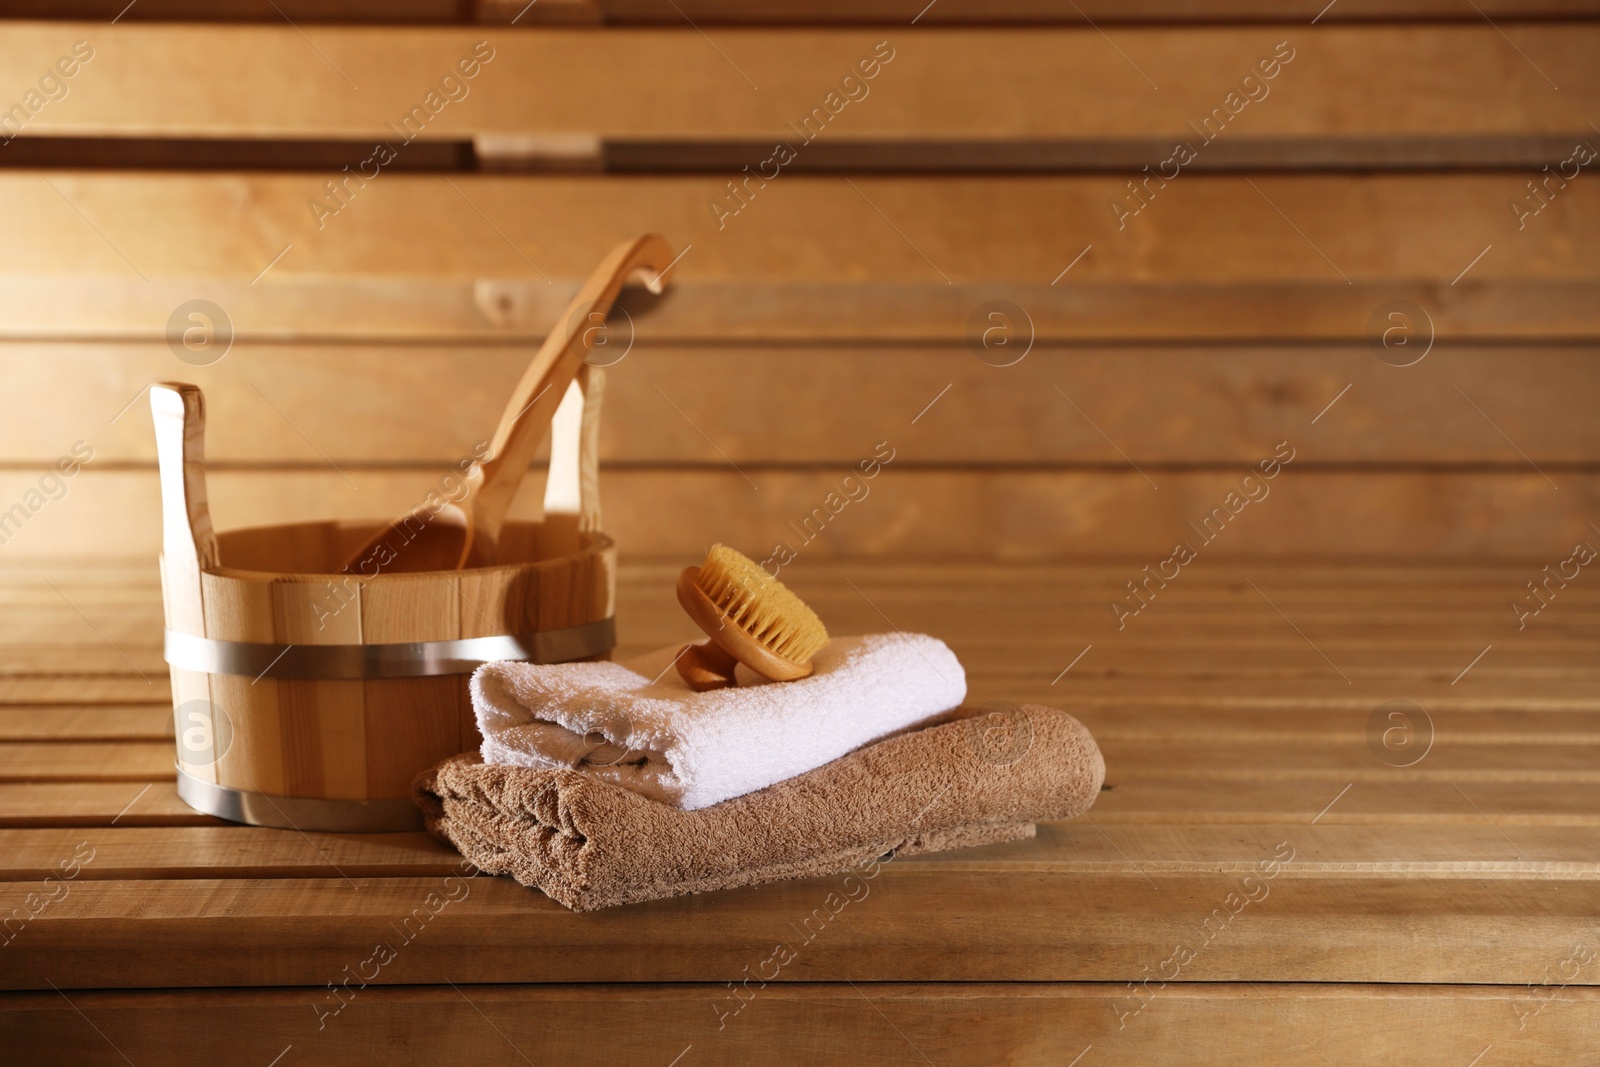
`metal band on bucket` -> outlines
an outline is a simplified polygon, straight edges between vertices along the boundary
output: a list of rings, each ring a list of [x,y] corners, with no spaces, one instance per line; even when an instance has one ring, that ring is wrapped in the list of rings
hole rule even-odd
[[[234,789],[208,782],[187,773],[179,766],[177,770],[177,791],[180,798],[195,810],[235,822],[286,829],[329,832],[394,832],[420,829],[424,826],[421,812],[410,798],[391,798],[372,800],[329,799],[278,796]]]
[[[614,619],[608,618],[576,626],[518,634],[442,641],[387,644],[290,645],[219,640],[165,630],[164,659],[172,666],[201,673],[294,679],[406,678],[469,673],[484,663],[503,660],[549,663],[567,662],[607,653],[616,644]]]

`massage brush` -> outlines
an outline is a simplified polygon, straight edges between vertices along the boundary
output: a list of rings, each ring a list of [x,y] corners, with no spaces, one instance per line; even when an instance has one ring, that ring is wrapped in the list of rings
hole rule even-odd
[[[812,658],[830,639],[820,619],[801,599],[747,557],[721,544],[712,546],[702,566],[684,568],[675,587],[679,603],[710,639],[710,643],[688,645],[677,661],[678,673],[693,690],[704,691],[733,685],[736,662],[772,681],[788,681],[807,677],[813,670]]]

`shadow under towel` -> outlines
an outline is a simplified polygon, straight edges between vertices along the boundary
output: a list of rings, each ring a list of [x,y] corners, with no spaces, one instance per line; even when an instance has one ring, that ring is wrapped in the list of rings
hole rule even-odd
[[[487,873],[508,875],[577,911],[783,879],[840,873],[890,853],[904,855],[1032,837],[1036,820],[1073,818],[1090,808],[1104,780],[1104,761],[1088,730],[1068,713],[1035,704],[1003,709],[957,708],[930,725],[871,744],[810,772],[711,807],[686,811],[572,770],[486,765],[474,754],[456,756],[418,777],[413,790],[430,829]]]

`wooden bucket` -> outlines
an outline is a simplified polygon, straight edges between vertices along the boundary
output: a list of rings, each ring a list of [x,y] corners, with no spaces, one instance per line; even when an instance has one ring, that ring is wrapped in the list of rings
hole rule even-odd
[[[163,508],[162,584],[176,726],[178,793],[192,808],[233,821],[303,830],[388,832],[422,826],[409,792],[413,776],[447,756],[477,747],[479,739],[466,685],[471,671],[483,662],[506,659],[557,662],[607,656],[614,645],[615,546],[599,529],[597,445],[601,371],[585,365],[555,413],[543,522],[506,524],[498,565],[454,571],[351,575],[336,570],[381,525],[318,522],[213,532],[206,500],[201,392],[191,384],[152,386]]]

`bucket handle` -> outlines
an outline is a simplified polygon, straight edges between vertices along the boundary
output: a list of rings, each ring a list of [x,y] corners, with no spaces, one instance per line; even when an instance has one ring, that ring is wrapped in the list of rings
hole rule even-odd
[[[150,402],[155,430],[163,524],[163,556],[167,582],[175,587],[193,587],[189,599],[199,604],[199,573],[220,568],[220,552],[209,510],[204,458],[205,405],[202,391],[192,383],[158,382],[150,386]],[[598,481],[599,420],[604,388],[604,374],[600,367],[585,364],[569,387],[552,421],[552,443],[545,499],[546,520],[575,532],[597,532],[600,528]]]
[[[204,400],[199,387],[187,383],[159,382],[150,386],[150,399],[157,449],[163,523],[162,567],[168,628],[191,633],[205,633],[201,592],[201,572],[220,566],[218,544],[209,511],[204,464]]]
[[[543,509],[545,525],[550,534],[574,542],[563,551],[576,551],[576,532],[597,532],[601,526],[598,465],[599,424],[604,388],[604,372],[600,367],[585,364],[570,384],[551,421],[551,443]]]

